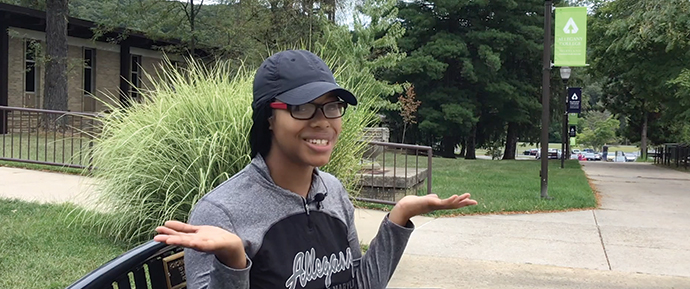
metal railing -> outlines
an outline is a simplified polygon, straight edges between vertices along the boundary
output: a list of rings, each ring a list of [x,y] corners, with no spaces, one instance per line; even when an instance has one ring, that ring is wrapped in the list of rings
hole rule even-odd
[[[656,152],[654,155],[654,163],[669,166],[675,166],[676,168],[683,167],[687,170],[689,166],[690,158],[690,144],[668,143],[663,145],[656,148]]]
[[[76,168],[90,168],[91,160],[89,152],[93,145],[93,138],[98,132],[99,123],[97,114],[58,111],[39,109],[23,108],[0,106],[0,160],[11,161]]]
[[[431,147],[405,144],[371,141],[367,141],[369,148],[364,155],[364,159],[370,163],[363,163],[359,176],[359,180],[362,190],[359,197],[353,198],[358,201],[390,205],[395,205],[397,199],[412,192],[419,193],[419,188],[426,180],[426,194],[432,194],[432,162],[433,152]],[[423,162],[426,157],[426,166]]]

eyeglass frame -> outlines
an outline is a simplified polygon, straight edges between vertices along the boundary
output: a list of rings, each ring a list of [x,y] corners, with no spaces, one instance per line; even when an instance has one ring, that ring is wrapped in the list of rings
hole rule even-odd
[[[292,105],[285,103],[277,101],[271,102],[270,105],[271,108],[276,109],[287,110],[294,119],[301,120],[309,120],[315,117],[318,110],[322,110],[321,111],[323,115],[326,119],[338,119],[342,117],[347,109],[348,105],[347,103],[341,100],[333,101],[321,104],[313,103],[306,103],[301,105],[307,105],[307,104],[315,106],[314,111],[310,117],[306,118],[299,118],[294,116],[293,111],[290,107],[296,107],[300,105]],[[324,109],[325,106],[334,103],[339,103],[343,104],[343,112],[337,117],[328,117],[325,112]]]

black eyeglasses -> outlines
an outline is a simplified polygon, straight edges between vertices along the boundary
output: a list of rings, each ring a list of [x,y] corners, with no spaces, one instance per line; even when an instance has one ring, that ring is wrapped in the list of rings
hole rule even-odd
[[[308,103],[300,105],[290,105],[280,102],[272,102],[270,105],[271,108],[278,109],[288,110],[293,118],[301,120],[307,120],[314,117],[318,109],[321,109],[324,115],[328,119],[336,119],[342,117],[347,107],[346,103],[342,101],[335,101],[322,104]]]

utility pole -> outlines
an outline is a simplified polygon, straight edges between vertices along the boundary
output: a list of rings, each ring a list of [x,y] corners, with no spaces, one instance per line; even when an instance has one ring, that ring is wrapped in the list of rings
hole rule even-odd
[[[566,153],[567,151],[568,160],[570,155],[568,146],[567,141],[569,139],[568,124],[568,89],[567,84],[571,74],[571,68],[567,66],[560,67],[560,74],[563,81],[564,87],[564,91],[563,106],[564,111],[563,114],[563,118],[562,142],[561,146],[562,150],[561,157],[561,168],[564,168],[564,160],[566,160]]]
[[[541,198],[546,199],[551,199],[548,195],[548,142],[549,118],[550,84],[551,56],[551,50],[552,4],[552,0],[546,0],[544,6],[545,10],[544,17],[544,37],[543,60],[543,83],[542,87],[543,91],[542,100],[542,113],[541,148],[541,171],[540,175],[541,183]]]
[[[561,150],[562,148],[561,159],[561,168],[564,168],[564,161],[566,160],[566,156],[567,155],[569,159],[569,151],[566,155],[566,147],[566,143],[569,138],[568,123],[568,118],[567,97],[568,99],[567,90],[567,83],[566,85],[565,96],[563,99],[563,106],[564,110],[563,117],[562,123],[563,121],[562,139]],[[568,81],[567,80],[563,80],[564,84]]]

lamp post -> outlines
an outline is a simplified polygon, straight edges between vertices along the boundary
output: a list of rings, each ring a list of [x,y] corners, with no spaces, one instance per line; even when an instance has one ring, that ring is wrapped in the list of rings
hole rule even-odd
[[[565,109],[563,116],[563,124],[561,152],[561,168],[564,168],[564,161],[566,157],[566,143],[568,139],[568,111],[567,102],[568,98],[567,87],[567,83],[571,75],[571,68],[567,66],[560,68],[560,75],[563,81],[565,88],[565,95],[563,108]],[[568,158],[570,157],[570,153],[567,151]]]
[[[544,34],[542,68],[542,105],[541,138],[541,168],[540,175],[541,199],[551,199],[548,195],[548,140],[549,118],[550,85],[551,67],[551,45],[553,41],[551,28],[552,24],[552,0],[546,0],[544,3],[545,14],[544,12]]]

